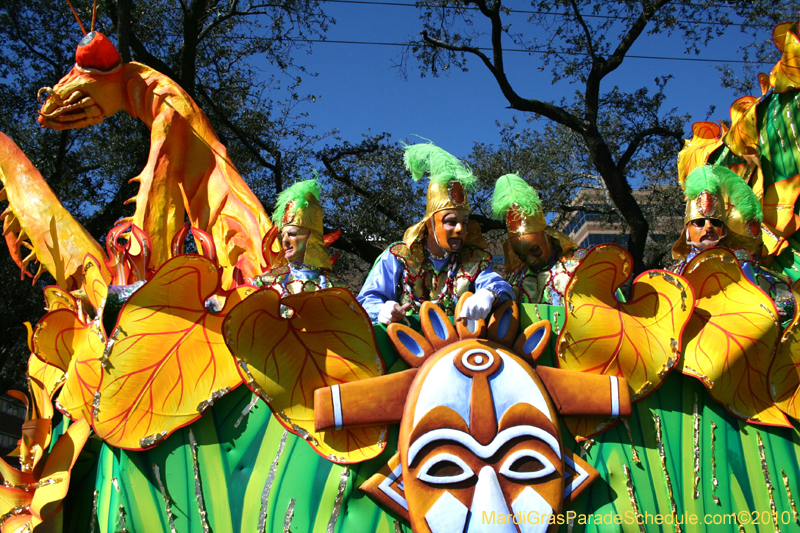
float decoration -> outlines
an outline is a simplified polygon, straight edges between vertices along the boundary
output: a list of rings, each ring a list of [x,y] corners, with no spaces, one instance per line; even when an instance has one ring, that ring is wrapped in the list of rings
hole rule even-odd
[[[152,133],[148,162],[141,174],[132,180],[140,183],[138,194],[130,200],[137,206],[131,221],[148,235],[151,241],[152,267],[157,269],[168,260],[171,238],[179,231],[187,214],[192,226],[212,235],[220,265],[223,269],[223,288],[230,289],[236,270],[241,278],[251,278],[261,273],[261,238],[271,226],[261,204],[240,176],[205,115],[183,89],[166,76],[140,63],[122,63],[112,44],[102,34],[93,31],[85,35],[76,52],[76,65],[55,87],[39,90],[46,98],[40,112],[39,121],[42,126],[58,130],[80,128],[100,123],[120,110],[142,120]]]
[[[149,281],[133,294],[123,307],[101,360],[103,371],[92,409],[92,424],[96,433],[112,446],[128,449],[140,449],[153,446],[177,429],[196,420],[220,397],[240,384],[241,380],[222,339],[222,324],[228,313],[252,288],[243,287],[227,292],[221,290],[221,269],[211,259],[190,254],[178,256],[166,262]]]
[[[773,401],[782,411],[796,420],[800,420],[800,368],[800,339],[797,334],[798,323],[800,323],[800,310],[796,307],[794,317],[782,335],[778,349],[769,371],[769,390]],[[796,301],[800,301],[800,281],[793,283],[792,292]]]
[[[439,306],[425,301],[419,310],[422,335],[407,326],[394,322],[386,330],[398,355],[412,364],[413,369],[387,376],[320,389],[315,392],[316,424],[322,430],[401,420],[397,452],[384,469],[362,485],[361,489],[409,520],[415,533],[472,530],[480,526],[484,511],[500,514],[558,513],[592,483],[599,473],[562,444],[558,415],[605,414],[609,416],[629,416],[630,404],[625,378],[597,376],[532,365],[548,344],[550,323],[542,320],[518,335],[519,312],[515,302],[508,302],[495,310],[485,331],[478,323],[459,334]],[[459,299],[459,307],[472,294],[466,293]]]
[[[14,142],[6,134],[0,133],[0,179],[4,187],[0,192],[0,200],[6,200],[10,203],[0,216],[3,220],[3,231],[9,251],[16,264],[21,267],[22,277],[30,275],[35,283],[45,270],[55,278],[57,285],[65,290],[74,290],[81,286],[82,276],[81,269],[84,256],[88,253],[98,257],[102,257],[102,248],[73,216],[63,206],[39,172]],[[31,274],[26,268],[34,259],[40,263],[35,274]],[[23,257],[22,248],[30,250],[29,254]]]
[[[691,316],[694,305],[694,295],[687,281],[673,273],[661,270],[651,270],[634,279],[630,301],[623,303],[616,298],[615,292],[630,276],[632,265],[630,254],[618,245],[608,244],[595,247],[587,255],[575,271],[566,290],[566,319],[556,344],[558,367],[564,369],[602,375],[624,377],[629,385],[631,401],[636,402],[654,391],[679,362],[681,350],[681,335]],[[618,421],[606,418],[568,419],[567,426],[577,439],[582,440],[607,429]]]
[[[335,288],[297,294],[281,299],[276,289],[264,288],[251,294],[232,310],[224,323],[225,341],[236,359],[239,372],[249,388],[268,404],[284,427],[304,439],[320,455],[340,464],[360,462],[376,457],[386,446],[386,427],[355,428],[344,431],[318,431],[314,425],[314,391],[319,388],[358,381],[383,375],[385,371],[384,362],[378,350],[369,317],[347,289]]]
[[[784,414],[775,406],[768,388],[768,377],[779,335],[778,313],[774,303],[762,290],[747,279],[733,253],[727,249],[715,248],[700,253],[684,267],[684,276],[694,289],[696,298],[696,307],[684,334],[684,357],[681,364],[682,372],[700,379],[708,389],[711,396],[735,416],[750,423],[791,427]]]

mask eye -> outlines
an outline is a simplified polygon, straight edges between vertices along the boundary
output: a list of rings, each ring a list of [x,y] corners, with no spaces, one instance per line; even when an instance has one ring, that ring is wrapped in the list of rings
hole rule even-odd
[[[524,450],[519,450],[508,457],[500,469],[499,473],[510,479],[519,480],[530,480],[535,479],[549,475],[555,471],[555,467],[548,459],[538,452],[526,449]]]
[[[436,484],[444,484],[455,483],[467,480],[474,476],[472,469],[460,458],[452,454],[446,453],[441,453],[434,456],[424,464],[421,467],[416,477],[425,482]]]

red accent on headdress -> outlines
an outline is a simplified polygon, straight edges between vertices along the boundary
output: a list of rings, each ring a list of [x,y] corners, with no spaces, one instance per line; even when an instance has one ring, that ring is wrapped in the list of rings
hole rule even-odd
[[[122,63],[121,56],[109,39],[99,32],[92,31],[84,36],[78,45],[76,52],[76,64],[83,69],[93,69],[103,72],[107,72],[112,70]]]
[[[464,192],[463,187],[460,182],[454,181],[450,183],[450,197],[453,202],[458,205],[462,205],[465,200],[465,196]]]
[[[761,234],[761,230],[760,223],[756,221],[752,221],[748,224],[747,228],[750,235],[750,236],[754,238],[759,236]]]
[[[291,223],[294,219],[294,213],[295,201],[288,201],[285,207],[284,212],[282,219],[282,225],[286,225]]]
[[[702,214],[707,217],[711,216],[714,212],[715,208],[716,200],[715,196],[708,191],[704,189],[698,197],[697,204],[701,213]]]
[[[515,232],[519,230],[525,218],[519,211],[518,206],[514,203],[508,210],[506,215],[507,219],[507,227],[509,231]]]

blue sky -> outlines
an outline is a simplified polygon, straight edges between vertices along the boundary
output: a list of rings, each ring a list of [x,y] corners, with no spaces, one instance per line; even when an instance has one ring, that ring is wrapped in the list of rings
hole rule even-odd
[[[469,60],[469,72],[453,71],[447,76],[421,78],[416,63],[412,60],[405,80],[393,66],[400,61],[401,48],[396,46],[344,44],[330,42],[314,44],[312,55],[297,58],[319,77],[303,79],[302,91],[321,96],[304,108],[321,132],[337,128],[344,139],[357,142],[361,134],[389,132],[396,141],[421,136],[464,158],[475,142],[498,143],[499,135],[495,121],[508,122],[515,113],[523,122],[525,115],[507,109],[507,103],[487,69],[475,59]],[[602,89],[608,90],[616,83],[624,90],[633,90],[643,85],[654,87],[654,77],[665,74],[674,75],[667,88],[667,107],[691,114],[694,120],[704,120],[710,104],[718,106],[713,118],[729,118],[728,110],[736,95],[720,86],[720,73],[714,68],[723,63],[629,58],[607,79]],[[402,43],[417,35],[422,27],[416,8],[398,4],[413,4],[410,0],[383,4],[325,2],[322,8],[338,22],[329,29],[328,40],[386,43]],[[549,73],[536,70],[539,58],[520,53],[507,53],[507,73],[519,94],[526,97],[555,101],[569,96],[580,87],[563,83],[551,87]],[[640,39],[628,55],[656,56],[727,60],[737,60],[738,36],[734,28],[725,37],[716,39],[698,56],[685,55],[680,37],[655,36]],[[525,32],[524,18],[519,18],[514,28]]]

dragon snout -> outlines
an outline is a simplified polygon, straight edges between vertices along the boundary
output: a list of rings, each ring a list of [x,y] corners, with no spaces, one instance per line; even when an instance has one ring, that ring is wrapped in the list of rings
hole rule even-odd
[[[44,104],[48,99],[53,98],[59,106],[61,104],[61,100],[57,93],[50,87],[41,87],[37,93],[37,100],[40,105]]]
[[[37,97],[42,106],[39,114],[38,121],[42,126],[58,130],[78,128],[100,123],[104,119],[102,111],[91,97],[78,90],[73,91],[69,96],[62,97],[54,88],[44,87],[38,91]]]

